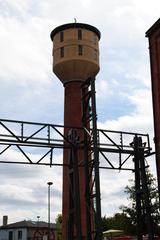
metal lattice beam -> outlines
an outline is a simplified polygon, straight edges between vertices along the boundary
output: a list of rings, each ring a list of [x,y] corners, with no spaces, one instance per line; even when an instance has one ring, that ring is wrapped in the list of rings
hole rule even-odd
[[[91,150],[93,151],[94,147],[93,140],[93,129],[79,128],[72,126],[66,126],[43,123],[28,122],[2,119],[0,119],[0,163],[34,164],[47,165],[53,165],[62,166],[63,164],[54,162],[54,149],[58,149],[71,148],[72,144],[63,134],[64,128],[69,130],[70,129],[78,130],[81,129],[86,137]],[[111,131],[109,130],[97,129],[97,136],[99,136],[98,143],[98,150],[100,154],[100,160],[104,160],[105,164],[99,166],[100,168],[105,169],[134,170],[131,168],[125,167],[126,162],[128,162],[134,154],[134,150],[130,142],[136,135],[142,137],[144,142],[146,143],[144,150],[145,156],[152,155],[149,141],[149,137],[147,134],[143,134],[127,132]],[[26,159],[26,161],[11,161],[3,160],[2,155],[11,149],[11,147],[15,147],[17,151],[21,152]],[[28,148],[39,148],[39,152],[42,148],[46,149],[45,153],[35,162],[31,160],[28,154]],[[86,144],[84,138],[77,147],[83,149]],[[43,159],[49,155],[49,161],[44,163]],[[116,160],[113,161],[112,154],[116,154]],[[122,156],[124,158],[122,161]],[[128,142],[125,140],[128,139]],[[81,165],[83,166],[83,162]]]

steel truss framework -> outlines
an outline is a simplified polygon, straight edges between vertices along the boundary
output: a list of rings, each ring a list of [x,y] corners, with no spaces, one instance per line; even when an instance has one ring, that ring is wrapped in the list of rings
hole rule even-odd
[[[142,210],[146,209],[149,239],[154,239],[149,196],[147,185],[146,174],[145,158],[153,154],[151,151],[149,138],[148,134],[144,134],[97,129],[97,123],[95,97],[95,78],[87,80],[82,86],[82,100],[83,110],[82,127],[66,126],[50,124],[0,119],[0,155],[4,155],[13,148],[23,156],[24,160],[13,160],[0,159],[0,163],[27,164],[35,165],[64,166],[62,162],[56,162],[56,151],[60,149],[67,149],[70,153],[68,167],[70,171],[70,210],[68,226],[68,240],[73,240],[73,233],[76,228],[77,240],[82,240],[80,206],[79,185],[78,168],[82,167],[85,169],[86,183],[86,201],[87,205],[86,209],[87,217],[87,240],[93,239],[98,240],[102,240],[101,215],[100,190],[100,186],[99,169],[130,170],[135,172],[136,187],[137,219],[137,232],[138,240],[142,240],[142,228],[141,224],[142,218]],[[38,149],[39,154],[43,148],[43,155],[35,160],[33,159],[34,153],[33,149]],[[82,161],[77,164],[77,152],[82,149],[84,153]],[[64,134],[64,128],[68,133],[67,137]],[[146,201],[141,201],[143,196]],[[81,132],[81,138],[77,135]]]
[[[34,164],[54,166],[62,166],[63,163],[54,162],[54,149],[70,149],[73,145],[71,140],[63,134],[64,128],[70,130],[81,130],[87,138],[88,144],[90,144],[90,150],[94,152],[93,137],[93,128],[88,129],[84,127],[65,126],[43,123],[21,121],[2,119],[0,119],[0,146],[1,148],[0,155],[2,155],[14,146],[16,150],[22,153],[26,160],[25,161],[17,160],[0,160],[0,163],[30,164]],[[134,149],[132,144],[130,144],[136,135],[137,136],[142,137],[144,144],[145,142],[144,153],[146,158],[152,154],[150,146],[149,138],[149,134],[144,134],[128,132],[117,131],[98,129],[96,131],[98,138],[97,148],[99,153],[105,160],[106,165],[99,165],[99,168],[107,169],[124,170],[134,170],[134,167],[126,167],[125,165],[128,160],[134,155]],[[36,161],[30,157],[29,152],[30,148],[41,148],[46,149],[46,153],[40,158]],[[77,149],[84,149],[86,145],[85,144],[85,137],[84,140],[78,141]],[[112,157],[107,157],[105,153],[117,154],[117,159],[113,161]],[[47,161],[43,161],[48,155],[49,159]],[[123,160],[122,156],[126,156],[127,157]],[[84,166],[83,162],[80,166]]]

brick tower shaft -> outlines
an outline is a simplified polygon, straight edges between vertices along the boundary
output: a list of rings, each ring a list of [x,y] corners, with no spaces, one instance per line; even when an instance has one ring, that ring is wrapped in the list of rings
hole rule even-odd
[[[65,85],[65,101],[64,106],[65,104],[64,119],[64,125],[67,126],[69,125],[81,127],[82,125],[81,118],[82,120],[82,113],[81,92],[81,82],[71,82]],[[62,238],[65,239],[66,233],[67,233],[69,213],[69,176],[68,167],[64,167],[63,170],[63,206],[62,210],[63,214],[62,233]],[[86,211],[85,190],[85,173],[84,168],[80,167],[79,170],[80,193],[80,201],[81,217],[81,221],[82,235],[85,240],[86,232]],[[69,152],[68,150],[64,150],[63,163],[65,164],[69,164]],[[83,151],[78,150],[78,153],[77,160],[80,164],[84,160],[83,153]],[[77,134],[81,141],[82,136],[82,132],[77,130]],[[68,129],[66,129],[65,137],[67,135],[68,131]]]

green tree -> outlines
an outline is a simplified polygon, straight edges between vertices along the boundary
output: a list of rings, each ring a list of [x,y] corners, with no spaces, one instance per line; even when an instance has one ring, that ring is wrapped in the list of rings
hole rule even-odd
[[[62,214],[58,214],[55,220],[56,226],[56,240],[62,240]]]
[[[59,224],[57,223],[62,224],[62,214],[58,214],[55,220],[56,224]]]
[[[114,217],[105,217],[107,216],[102,217],[102,225],[103,231],[105,231],[109,229],[116,229],[123,230],[124,232],[124,234],[132,234],[134,231],[134,229],[130,219],[125,213],[117,213],[112,216]]]
[[[151,206],[151,211],[154,224],[155,232],[158,233],[160,229],[160,220],[159,201],[158,190],[155,177],[152,175],[148,169],[147,174],[147,180],[150,198]],[[129,186],[128,184],[125,188],[125,193],[127,193],[129,201],[129,205],[127,206],[121,206],[120,208],[123,212],[125,214],[128,216],[133,226],[136,226],[136,198],[135,185],[135,181],[133,180],[129,180]],[[145,211],[143,211],[144,227],[144,234],[145,232],[146,227],[145,218]],[[144,201],[144,199],[141,200]]]

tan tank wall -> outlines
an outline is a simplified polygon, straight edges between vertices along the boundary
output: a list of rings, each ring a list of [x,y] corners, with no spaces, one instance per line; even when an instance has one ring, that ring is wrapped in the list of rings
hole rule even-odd
[[[63,83],[70,81],[80,80],[83,81],[92,76],[95,76],[99,71],[99,39],[97,35],[92,31],[86,29],[80,28],[71,28],[69,29],[63,30],[63,34],[64,38],[62,42],[60,40],[60,31],[55,35],[53,39],[53,71],[57,76]],[[78,40],[78,29],[82,30],[82,40]],[[79,55],[79,45],[81,45],[83,49],[82,55]],[[64,50],[64,55],[62,58],[60,52],[62,47]]]

